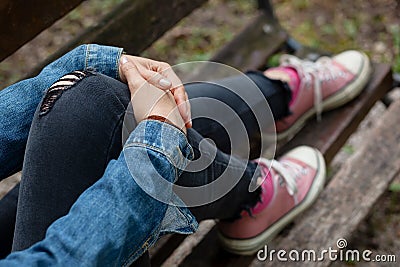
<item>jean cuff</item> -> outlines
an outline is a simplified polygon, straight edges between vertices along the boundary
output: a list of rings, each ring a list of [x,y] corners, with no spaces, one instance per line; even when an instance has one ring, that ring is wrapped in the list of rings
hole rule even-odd
[[[93,70],[115,79],[119,79],[119,62],[123,49],[118,47],[106,46],[93,44],[86,45],[85,70]]]
[[[144,120],[138,124],[134,131],[132,132],[125,145],[126,146],[139,145],[143,145],[152,149],[156,150],[166,156],[169,160],[177,169],[179,173],[178,176],[184,170],[189,162],[193,157],[194,153],[192,148],[189,144],[185,134],[177,128],[167,123],[154,120]]]

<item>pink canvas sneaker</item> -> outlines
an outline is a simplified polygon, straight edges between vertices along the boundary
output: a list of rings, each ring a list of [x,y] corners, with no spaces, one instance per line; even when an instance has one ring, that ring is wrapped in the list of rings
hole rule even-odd
[[[276,123],[277,136],[278,140],[289,138],[298,132],[309,118],[316,115],[319,120],[323,111],[329,110],[340,106],[350,101],[360,94],[370,78],[371,70],[371,66],[368,56],[359,51],[349,50],[332,57],[322,57],[315,62],[301,60],[296,57],[289,55],[283,55],[281,58],[281,63],[280,67],[267,70],[265,74],[272,71],[281,70],[289,70],[289,76],[293,76],[292,72],[297,76],[298,82],[289,82],[292,92],[292,100],[289,106],[292,114]]]
[[[219,240],[223,247],[228,251],[236,254],[247,255],[255,253],[271,240],[289,223],[299,214],[309,207],[314,202],[324,186],[326,173],[325,163],[322,154],[317,150],[310,147],[302,146],[294,149],[286,154],[278,161],[272,160],[272,161],[261,158],[257,160],[262,169],[263,176],[261,182],[261,201],[254,206],[251,210],[251,217],[245,210],[241,214],[241,218],[232,222],[219,222]]]

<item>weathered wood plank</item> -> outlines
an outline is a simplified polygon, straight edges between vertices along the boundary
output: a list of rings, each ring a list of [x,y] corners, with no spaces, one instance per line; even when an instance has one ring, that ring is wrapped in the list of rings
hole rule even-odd
[[[191,254],[176,265],[177,266],[197,267],[210,266],[247,266],[253,261],[253,256],[244,256],[234,255],[227,252],[219,245],[217,235],[217,227],[214,227],[204,239],[200,242],[198,246],[194,248]]]
[[[322,249],[331,247],[337,250],[336,243],[339,238],[348,239],[359,224],[366,216],[373,205],[387,188],[392,179],[400,174],[400,115],[400,100],[391,105],[374,127],[360,148],[356,152],[343,166],[328,185],[312,208],[305,212],[301,219],[297,221],[287,236],[277,241],[274,246],[277,249],[284,249],[288,251],[292,249],[314,249],[318,252]],[[271,262],[263,264],[255,260],[251,266],[283,266],[287,264],[280,262]],[[330,262],[325,260],[314,266],[328,266]],[[302,264],[293,262],[293,266]]]
[[[161,266],[164,261],[168,258],[170,257],[170,256],[176,248],[180,246],[180,244],[184,241],[186,237],[185,235],[171,234],[171,235],[163,237],[159,240],[157,241],[156,245],[152,248],[149,250],[150,256],[151,266]]]
[[[191,0],[193,1],[177,0],[170,1],[164,0],[159,1],[147,0],[137,0],[135,1],[125,1],[120,4],[103,19],[99,24],[89,28],[83,33],[60,49],[53,55],[37,66],[33,72],[28,76],[34,76],[46,65],[75,47],[84,43],[97,43],[107,45],[123,47],[130,54],[139,54],[179,21],[205,2],[207,0]]]
[[[338,109],[327,112],[322,115],[322,121],[319,123],[315,120],[310,121],[294,138],[280,148],[278,154],[281,154],[291,149],[300,145],[309,145],[317,148],[323,153],[328,164],[333,158],[338,151],[345,143],[348,138],[356,129],[360,123],[369,111],[376,101],[380,100],[392,87],[393,81],[390,66],[386,64],[378,64],[374,66],[374,72],[366,89],[354,100],[350,103]]]
[[[215,220],[205,220],[200,222],[198,230],[194,234],[187,236],[180,246],[176,249],[171,254],[165,262],[163,262],[162,266],[165,267],[178,266],[186,256],[187,257],[192,251],[191,248],[195,247],[214,227],[216,223]],[[206,253],[207,249],[202,251]]]
[[[0,2],[0,41],[0,62],[27,42],[32,39],[38,34],[80,4],[84,0],[71,0],[65,1],[43,0],[29,1],[21,0],[4,0]]]

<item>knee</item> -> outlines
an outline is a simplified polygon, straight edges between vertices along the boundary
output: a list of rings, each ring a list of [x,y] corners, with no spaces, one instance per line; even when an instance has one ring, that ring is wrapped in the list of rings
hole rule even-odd
[[[87,152],[101,158],[106,153],[107,158],[110,154],[112,158],[119,153],[122,143],[122,127],[126,109],[130,100],[130,93],[126,85],[112,78],[99,74],[91,72],[74,72],[74,73],[66,75],[61,78],[48,89],[34,116],[30,130],[27,151],[39,151],[46,148],[52,147],[57,147],[66,151],[73,149],[77,151],[82,155]]]
[[[130,100],[130,95],[128,86],[112,78],[99,74],[91,72],[75,72],[61,78],[48,89],[37,110],[33,119],[30,134],[30,140],[34,139],[43,140],[46,144],[50,143],[53,138],[55,143],[60,137],[71,144],[90,144],[94,143],[98,146],[107,146],[111,139],[121,139],[121,132],[126,110]],[[38,142],[40,148],[42,143]]]
[[[75,71],[62,77],[48,89],[43,98],[39,108],[39,116],[41,117],[51,113],[70,113],[79,112],[82,116],[86,112],[90,115],[99,116],[105,112],[120,113],[125,110],[130,100],[130,94],[127,85],[104,75],[89,71]]]

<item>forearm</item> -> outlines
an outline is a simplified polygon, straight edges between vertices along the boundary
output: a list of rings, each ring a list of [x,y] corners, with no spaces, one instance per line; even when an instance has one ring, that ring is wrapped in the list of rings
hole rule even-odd
[[[150,246],[156,241],[160,233],[161,224],[167,211],[168,205],[156,200],[139,187],[137,181],[153,193],[172,196],[172,184],[186,164],[186,159],[192,157],[192,151],[187,142],[185,135],[175,127],[156,121],[144,121],[139,124],[128,140],[119,158],[109,164],[103,177],[81,195],[68,214],[55,222],[49,227],[44,240],[24,251],[13,253],[3,261],[0,261],[0,266],[19,266],[23,265],[36,266],[40,264],[71,266],[121,265],[128,264],[137,258]],[[170,187],[161,187],[155,183],[153,178],[160,176],[170,183]],[[163,132],[166,138],[160,138],[158,132]],[[153,163],[150,167],[149,160]]]
[[[22,165],[22,160],[27,139],[34,113],[46,90],[61,77],[70,72],[76,70],[82,70],[91,69],[114,78],[119,78],[118,69],[118,64],[122,49],[113,47],[94,45],[83,45],[76,48],[57,60],[45,67],[38,76],[24,80],[8,87],[0,91],[0,180],[21,169]]]

